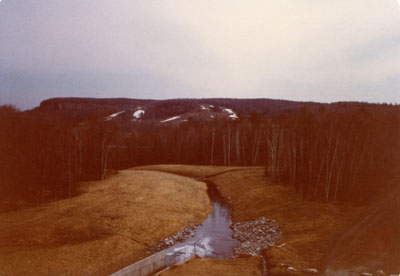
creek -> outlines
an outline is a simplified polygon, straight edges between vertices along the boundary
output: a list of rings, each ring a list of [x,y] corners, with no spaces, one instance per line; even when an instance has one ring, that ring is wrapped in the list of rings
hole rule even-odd
[[[226,259],[234,256],[233,248],[241,243],[232,237],[232,230],[230,227],[232,223],[231,216],[231,211],[230,209],[222,197],[219,190],[215,184],[207,180],[206,181],[202,180],[207,184],[207,192],[212,204],[213,209],[204,222],[195,228],[191,237],[181,242],[177,242],[166,251],[171,254],[171,253],[179,251],[183,248],[187,248],[198,256],[200,257],[207,258]]]

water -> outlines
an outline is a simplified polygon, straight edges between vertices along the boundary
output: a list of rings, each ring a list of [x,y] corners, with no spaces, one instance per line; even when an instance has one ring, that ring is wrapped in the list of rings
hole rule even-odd
[[[238,240],[232,238],[232,231],[229,226],[232,224],[230,213],[230,209],[224,201],[220,194],[220,193],[215,184],[210,181],[205,181],[208,188],[208,194],[213,207],[212,213],[210,213],[204,222],[195,229],[194,236],[182,242],[178,242],[167,250],[167,253],[172,254],[179,252],[185,251],[186,254],[191,254],[195,253],[197,256],[205,258],[211,258],[224,259],[233,257],[234,253],[233,248],[240,244]]]

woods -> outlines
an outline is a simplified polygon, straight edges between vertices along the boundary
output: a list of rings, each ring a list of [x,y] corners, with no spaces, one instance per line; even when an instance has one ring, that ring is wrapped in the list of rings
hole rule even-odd
[[[2,197],[12,201],[21,198],[28,198],[36,202],[44,201],[51,194],[58,194],[63,196],[71,194],[75,186],[75,182],[79,179],[77,173],[77,150],[75,146],[75,138],[73,135],[72,126],[65,122],[55,121],[51,119],[36,118],[17,111],[10,107],[5,106],[0,108],[0,124],[1,132],[0,136],[1,168],[0,172],[1,184],[0,188]]]
[[[268,116],[255,111],[242,114],[238,120],[216,119],[209,121],[188,121],[175,126],[155,124],[153,119],[137,123],[118,121],[106,121],[102,116],[83,121],[67,119],[63,116],[29,112],[20,112],[9,106],[0,107],[0,150],[1,154],[0,185],[1,198],[8,201],[23,200],[42,202],[59,197],[70,197],[76,194],[77,181],[101,180],[114,170],[149,164],[187,164],[241,166],[265,166],[265,171],[275,182],[285,185],[293,185],[303,198],[331,202],[365,199],[371,199],[390,188],[385,182],[399,172],[400,112],[398,106],[380,105],[354,105],[342,106],[338,104],[329,108],[309,109],[305,106],[295,111],[282,112],[278,115]]]
[[[400,124],[398,111],[392,110],[374,110],[368,111],[364,108],[342,112],[329,112],[322,110],[317,113],[308,112],[304,107],[292,116],[282,116],[270,124],[265,135],[268,146],[268,156],[267,161],[268,171],[275,181],[292,185],[307,199],[320,199],[326,201],[350,200],[359,197],[365,197],[369,198],[384,190],[386,180],[398,173],[399,165],[399,129]]]

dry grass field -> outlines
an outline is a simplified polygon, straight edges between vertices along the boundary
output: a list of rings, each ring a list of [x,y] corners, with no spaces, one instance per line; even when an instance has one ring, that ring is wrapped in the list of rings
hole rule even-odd
[[[186,225],[201,223],[212,209],[206,191],[206,184],[179,176],[158,172],[128,170],[117,173],[104,181],[81,183],[82,193],[76,197],[22,210],[0,214],[0,275],[5,276],[66,275],[66,269],[69,275],[83,275],[129,254],[133,254],[133,258],[139,259],[145,256],[145,249],[159,240],[173,234]]]
[[[176,266],[160,274],[163,276],[222,276],[228,275],[231,276],[242,276],[246,275],[251,276],[261,276],[263,271],[259,268],[263,265],[260,259],[255,257],[249,258],[229,259],[225,260],[205,259],[197,258],[183,265]]]
[[[224,173],[231,171],[234,171],[248,169],[254,169],[254,167],[244,167],[222,166],[210,166],[190,165],[186,165],[173,164],[169,165],[154,165],[135,167],[134,170],[144,170],[165,172],[189,177],[198,178],[205,178]]]
[[[76,197],[18,211],[0,214],[0,274],[4,276],[19,275],[59,275],[68,270],[70,275],[82,275],[82,272],[89,272],[129,253],[133,254],[132,261],[144,257],[147,248],[159,240],[176,232],[184,226],[202,222],[211,210],[205,184],[175,174],[201,178],[210,178],[220,189],[222,195],[231,207],[233,222],[250,220],[263,216],[275,219],[282,229],[283,236],[276,246],[264,251],[268,264],[269,275],[287,275],[291,274],[280,264],[287,264],[296,268],[299,275],[304,268],[319,268],[322,260],[341,233],[358,217],[366,210],[362,207],[343,205],[332,205],[315,202],[303,201],[291,187],[274,184],[264,176],[264,168],[166,165],[141,167],[119,172],[104,181],[81,183],[82,193]],[[230,260],[197,259],[162,273],[162,275],[262,275],[262,266],[258,258],[239,258]]]
[[[280,264],[287,264],[297,269],[298,273],[307,268],[319,268],[322,260],[336,240],[364,210],[360,207],[348,206],[337,206],[315,202],[301,200],[293,188],[275,184],[265,177],[263,170],[254,169],[226,173],[211,179],[220,187],[222,195],[227,199],[232,208],[232,221],[242,221],[254,219],[261,216],[275,219],[281,227],[283,233],[282,238],[275,247],[265,250],[264,255],[267,259],[269,275],[288,275],[286,268],[282,268]]]
[[[182,167],[169,165],[151,166],[152,169],[200,177],[212,176],[211,180],[219,187],[222,195],[232,208],[232,218],[235,222],[255,219],[262,216],[275,219],[282,229],[283,236],[276,246],[262,252],[267,259],[269,275],[279,275],[300,274],[304,268],[319,268],[323,259],[340,235],[358,218],[365,212],[365,208],[346,205],[334,205],[308,201],[303,201],[292,187],[279,185],[271,182],[269,178],[265,177],[263,168],[248,168],[211,167],[187,166]],[[213,271],[213,265],[218,272],[218,260],[207,264],[208,270]],[[285,264],[295,267],[298,272],[292,273],[280,265]],[[183,265],[179,273],[186,271]],[[191,265],[189,271],[193,271],[195,266]],[[200,269],[196,275],[202,275]],[[241,258],[236,261],[241,262]],[[246,266],[246,261],[242,265]]]

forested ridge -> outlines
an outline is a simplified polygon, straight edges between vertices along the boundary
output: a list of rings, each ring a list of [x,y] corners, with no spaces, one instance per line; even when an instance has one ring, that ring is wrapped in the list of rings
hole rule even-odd
[[[151,105],[144,121],[134,123],[121,120],[104,120],[104,116],[118,110],[114,107],[94,104],[88,100],[90,112],[86,112],[85,103],[79,102],[44,102],[41,107],[30,111],[22,112],[8,106],[0,107],[0,150],[1,154],[0,177],[0,201],[5,202],[26,201],[38,203],[58,198],[74,196],[78,181],[98,180],[115,170],[141,165],[168,163],[209,165],[265,166],[265,172],[278,183],[285,185],[293,185],[304,198],[332,202],[355,200],[371,200],[392,188],[387,180],[398,176],[400,149],[400,107],[396,105],[356,103],[344,103],[326,104],[289,102],[290,108],[284,108],[285,102],[270,102],[280,107],[263,106],[250,100],[246,101],[223,99],[206,99],[200,100],[145,101],[135,100],[134,104]],[[220,104],[238,111],[239,119],[192,120],[176,125],[164,125],[156,124],[155,118],[172,116],[193,110],[199,103]],[[127,103],[119,99],[119,108]]]

